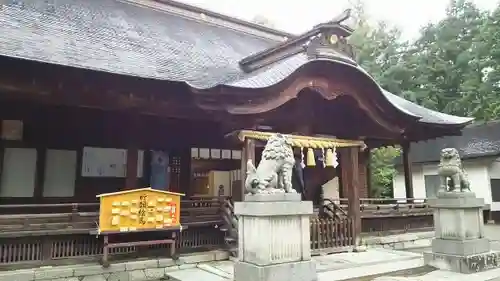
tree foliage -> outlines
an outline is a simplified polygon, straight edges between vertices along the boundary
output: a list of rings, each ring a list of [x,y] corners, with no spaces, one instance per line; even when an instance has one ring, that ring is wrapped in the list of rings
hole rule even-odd
[[[433,110],[456,115],[474,117],[478,120],[491,120],[500,118],[500,6],[491,12],[481,11],[472,2],[464,0],[451,0],[445,18],[436,23],[429,24],[422,29],[417,39],[412,42],[404,42],[398,29],[392,28],[383,22],[373,25],[369,25],[361,0],[352,3],[357,21],[355,32],[350,39],[352,44],[356,47],[358,55],[357,60],[385,89]],[[400,153],[398,148],[373,149],[371,160],[371,184],[373,191],[372,196],[387,196],[391,194],[392,179],[395,173],[392,160]]]
[[[370,197],[379,198],[388,198],[393,197],[393,188],[392,190],[393,179],[396,174],[393,161],[400,153],[400,149],[393,147],[381,147],[383,148],[372,149],[370,157],[370,164],[369,168],[370,174],[370,182],[371,192]]]

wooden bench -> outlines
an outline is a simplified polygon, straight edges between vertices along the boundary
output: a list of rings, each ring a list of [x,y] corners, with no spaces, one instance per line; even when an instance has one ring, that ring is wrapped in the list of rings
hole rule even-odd
[[[177,231],[181,231],[187,228],[183,226],[178,227],[174,227],[166,228],[155,230],[137,231],[123,232],[114,232],[98,233],[95,231],[93,231],[89,234],[94,235],[103,235],[103,253],[101,261],[102,266],[106,268],[110,266],[109,259],[109,250],[115,248],[119,248],[141,246],[161,245],[165,244],[170,245],[170,257],[175,260],[179,259],[176,253],[176,245]],[[108,237],[115,235],[124,235],[136,233],[145,233],[147,232],[165,232],[170,233],[170,238],[161,239],[157,240],[146,240],[127,242],[110,242]]]

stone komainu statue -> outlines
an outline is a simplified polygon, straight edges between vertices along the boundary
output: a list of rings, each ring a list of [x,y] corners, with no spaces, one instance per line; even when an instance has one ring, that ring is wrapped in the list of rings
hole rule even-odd
[[[256,169],[251,160],[248,161],[247,166],[247,177],[245,181],[245,186],[247,191],[253,194],[258,193],[278,193],[276,192],[297,193],[292,187],[292,172],[295,161],[291,144],[287,137],[280,134],[276,134],[270,137],[262,153],[261,161]]]
[[[464,192],[465,191],[470,191],[470,184],[467,175],[462,166],[461,160],[457,149],[453,148],[446,148],[442,149],[440,157],[440,162],[438,166],[438,173],[441,179],[440,186],[440,190],[449,192],[456,191]],[[450,182],[447,182],[449,178]]]

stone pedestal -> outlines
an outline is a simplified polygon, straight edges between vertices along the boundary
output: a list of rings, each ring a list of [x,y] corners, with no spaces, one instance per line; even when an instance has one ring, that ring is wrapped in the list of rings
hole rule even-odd
[[[492,252],[490,246],[490,241],[485,237],[484,230],[483,212],[484,202],[483,198],[476,198],[475,194],[471,192],[440,192],[436,199],[430,199],[429,204],[434,210],[434,216],[435,238],[432,242],[432,252],[428,252],[424,253],[424,260],[426,264],[442,269],[463,273],[470,273],[477,272],[498,267],[500,260],[499,252]]]
[[[245,201],[235,203],[235,214],[239,216],[239,258],[234,267],[234,281],[317,281],[317,275],[315,265],[311,258],[310,241],[310,217],[313,212],[312,201],[301,201],[300,194],[284,194],[258,195],[245,195]]]

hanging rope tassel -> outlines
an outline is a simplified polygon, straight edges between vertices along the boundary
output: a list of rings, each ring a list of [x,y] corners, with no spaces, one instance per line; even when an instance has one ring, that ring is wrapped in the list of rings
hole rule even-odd
[[[301,155],[301,168],[304,169],[306,165],[305,166],[304,157],[304,151],[303,153],[304,148],[302,147],[300,147]]]
[[[326,166],[325,151],[324,148],[321,148],[322,156],[322,161],[323,167],[327,167]]]
[[[336,149],[334,146],[333,151],[333,167],[335,168],[339,165],[338,160]]]
[[[314,167],[312,166],[316,166],[315,158],[314,156],[314,152],[313,148],[308,148],[307,157],[307,166]]]
[[[334,156],[332,148],[328,148],[326,152],[326,157],[325,162],[326,166],[330,167],[334,167]]]

